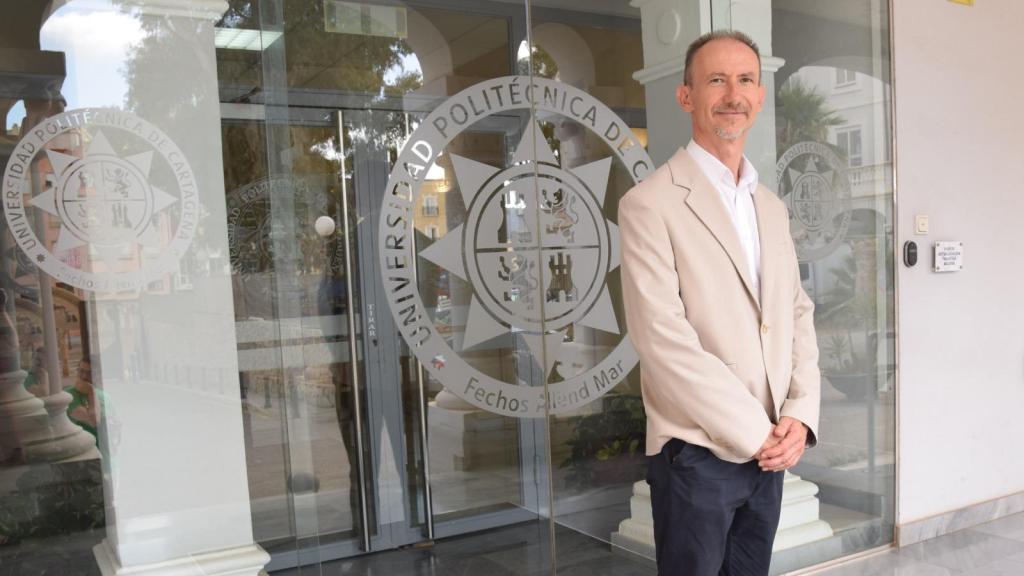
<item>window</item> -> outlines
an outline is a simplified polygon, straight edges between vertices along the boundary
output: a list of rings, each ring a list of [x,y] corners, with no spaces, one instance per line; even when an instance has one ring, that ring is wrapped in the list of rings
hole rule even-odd
[[[12,136],[20,136],[21,132],[21,125],[24,121],[25,117],[25,107],[23,101],[19,101],[6,111],[6,121],[4,125],[0,127],[0,134]]]
[[[862,151],[861,127],[838,128],[836,135],[836,146],[841,149],[847,158],[849,167],[854,167],[861,166],[863,162]]]
[[[437,216],[439,213],[437,195],[425,195],[423,199],[423,207],[422,211],[424,216]]]
[[[432,240],[436,240],[439,235],[439,230],[437,226],[433,225],[429,225],[424,228],[424,234]]]
[[[856,83],[856,72],[854,71],[842,68],[835,68],[835,86],[838,87],[848,86]]]

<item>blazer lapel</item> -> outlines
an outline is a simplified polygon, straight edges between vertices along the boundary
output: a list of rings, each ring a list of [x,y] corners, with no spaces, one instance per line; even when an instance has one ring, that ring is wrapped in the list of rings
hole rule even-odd
[[[754,200],[760,249],[761,285],[761,302],[763,307],[772,301],[773,293],[773,282],[777,260],[778,238],[773,234],[774,230],[770,227],[768,214],[769,206],[767,195],[773,194],[768,190],[759,184],[754,195]]]
[[[747,259],[744,253],[736,230],[718,192],[703,174],[699,167],[686,151],[682,148],[668,161],[674,184],[689,191],[685,200],[687,204],[722,246],[732,262],[754,304],[760,309],[759,299],[754,292],[748,269]],[[761,226],[760,210],[758,210],[758,225]],[[762,255],[764,250],[762,240]]]

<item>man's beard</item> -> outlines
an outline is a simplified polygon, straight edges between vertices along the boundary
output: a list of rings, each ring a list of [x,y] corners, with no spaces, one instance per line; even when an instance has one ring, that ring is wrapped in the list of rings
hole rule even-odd
[[[735,102],[717,106],[711,110],[715,113],[734,113],[738,112],[749,115],[750,111],[750,107],[738,102]],[[746,127],[731,131],[725,128],[715,126],[714,131],[715,135],[725,140],[734,141],[740,139],[746,132],[749,127]]]
[[[714,130],[715,135],[721,138],[726,140],[733,141],[740,139],[746,132],[746,128],[741,129],[733,131],[731,131],[721,127],[715,127]]]

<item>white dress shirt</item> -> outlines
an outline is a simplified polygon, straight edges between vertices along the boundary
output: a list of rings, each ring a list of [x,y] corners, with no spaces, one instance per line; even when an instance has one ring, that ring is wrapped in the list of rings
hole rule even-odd
[[[736,182],[730,169],[692,139],[685,149],[696,162],[707,179],[714,185],[727,209],[738,235],[746,257],[754,294],[760,299],[760,253],[758,227],[753,197],[758,181],[757,171],[744,155],[739,172],[739,183]]]

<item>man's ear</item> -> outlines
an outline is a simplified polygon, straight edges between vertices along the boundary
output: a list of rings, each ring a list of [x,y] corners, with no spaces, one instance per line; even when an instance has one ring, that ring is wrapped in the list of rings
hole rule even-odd
[[[693,112],[693,106],[690,97],[690,87],[683,83],[682,83],[677,87],[676,94],[677,102],[682,109],[687,112]],[[763,99],[763,92],[762,97]]]

